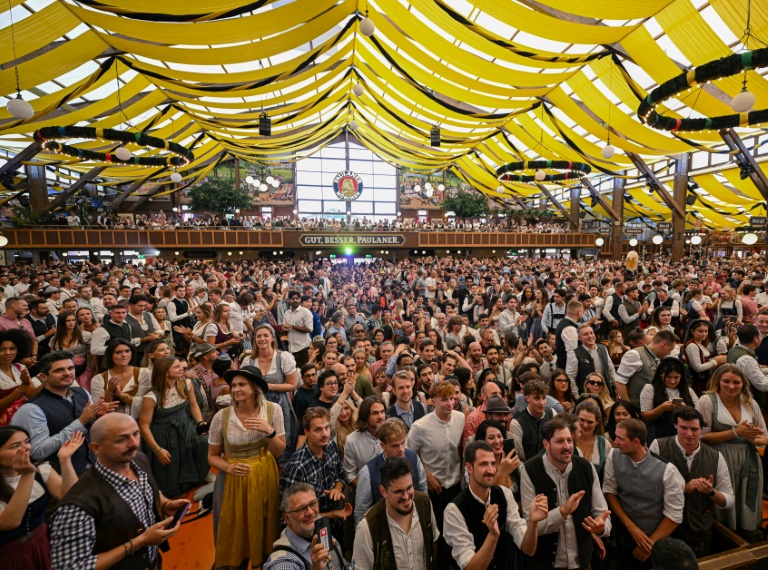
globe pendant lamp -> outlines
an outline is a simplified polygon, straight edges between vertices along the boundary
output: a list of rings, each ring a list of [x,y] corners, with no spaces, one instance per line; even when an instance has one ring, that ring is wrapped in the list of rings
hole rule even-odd
[[[353,88],[353,92],[355,96],[360,97],[364,94],[365,89],[361,83],[356,83]]]
[[[131,151],[124,146],[120,146],[115,150],[115,154],[120,160],[127,161],[131,159],[132,155]]]
[[[615,154],[615,148],[608,141],[608,144],[602,149],[601,154],[602,157],[607,160],[612,159]]]
[[[756,96],[746,89],[746,82],[741,92],[732,99],[731,104],[731,108],[738,113],[745,113],[751,111],[756,102]]]
[[[6,107],[10,114],[15,118],[25,120],[31,118],[34,114],[34,109],[31,104],[23,99],[19,91],[16,97],[9,100]]]
[[[170,176],[171,181],[175,183],[180,183],[182,180],[182,175],[178,172],[173,172]]]
[[[360,31],[364,36],[369,37],[373,35],[375,31],[375,25],[373,21],[369,18],[367,14],[367,9],[366,11],[366,15],[360,22],[359,27]]]

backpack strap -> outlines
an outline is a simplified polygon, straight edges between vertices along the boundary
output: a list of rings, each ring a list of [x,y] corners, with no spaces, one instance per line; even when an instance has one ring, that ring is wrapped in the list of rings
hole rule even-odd
[[[272,554],[276,552],[281,551],[292,554],[298,558],[304,565],[305,570],[311,570],[311,565],[304,560],[298,552],[290,547],[288,546],[278,545],[273,547]],[[271,560],[271,554],[270,557]]]

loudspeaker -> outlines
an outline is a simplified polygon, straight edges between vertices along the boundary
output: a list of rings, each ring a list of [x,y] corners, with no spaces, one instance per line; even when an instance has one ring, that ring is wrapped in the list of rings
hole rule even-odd
[[[695,204],[697,199],[697,196],[693,194],[689,194],[686,198],[686,205],[691,206]]]
[[[259,118],[259,136],[271,136],[271,119],[267,115],[265,111]]]
[[[433,126],[430,132],[430,143],[432,147],[440,147],[441,141],[441,132],[439,126]]]

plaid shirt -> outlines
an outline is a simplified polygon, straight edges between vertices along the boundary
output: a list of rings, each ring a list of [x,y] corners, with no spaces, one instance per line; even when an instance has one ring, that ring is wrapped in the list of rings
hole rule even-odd
[[[324,513],[334,510],[335,504],[324,494],[324,490],[331,490],[337,482],[346,482],[338,448],[335,441],[331,440],[324,449],[321,457],[317,457],[310,449],[306,443],[292,455],[290,460],[286,465],[280,480],[280,490],[281,496],[286,489],[295,483],[306,483],[312,485],[319,500],[320,511]]]
[[[76,505],[64,505],[54,512],[51,524],[51,554],[52,570],[92,570],[96,567],[97,555],[93,553],[96,540],[96,521]],[[97,460],[93,468],[115,489],[118,494],[129,506],[146,529],[158,522],[153,509],[153,493],[146,474],[132,461],[131,466],[138,476],[138,481],[133,481],[105,467]],[[151,561],[157,557],[157,546],[148,546]]]
[[[285,529],[282,536],[275,545],[281,544],[285,546],[290,546],[299,556],[291,552],[281,552],[271,555],[263,567],[264,570],[305,570],[305,562],[311,566],[312,564],[310,552],[311,548],[311,543],[289,529]],[[335,547],[330,557],[330,561],[325,568],[327,570],[340,570],[347,567],[345,563],[339,560],[338,552],[340,551],[337,541],[333,540]]]

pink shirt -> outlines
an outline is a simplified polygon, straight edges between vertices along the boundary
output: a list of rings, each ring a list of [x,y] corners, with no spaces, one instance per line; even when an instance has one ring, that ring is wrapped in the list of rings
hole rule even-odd
[[[739,297],[740,302],[741,300],[743,311],[743,323],[753,323],[754,319],[754,315],[759,311],[753,299],[748,296],[744,295]]]
[[[16,329],[22,329],[28,332],[33,342],[36,340],[36,336],[30,322],[25,318],[18,320],[15,318],[10,318],[3,314],[0,318],[0,331],[4,331]]]

